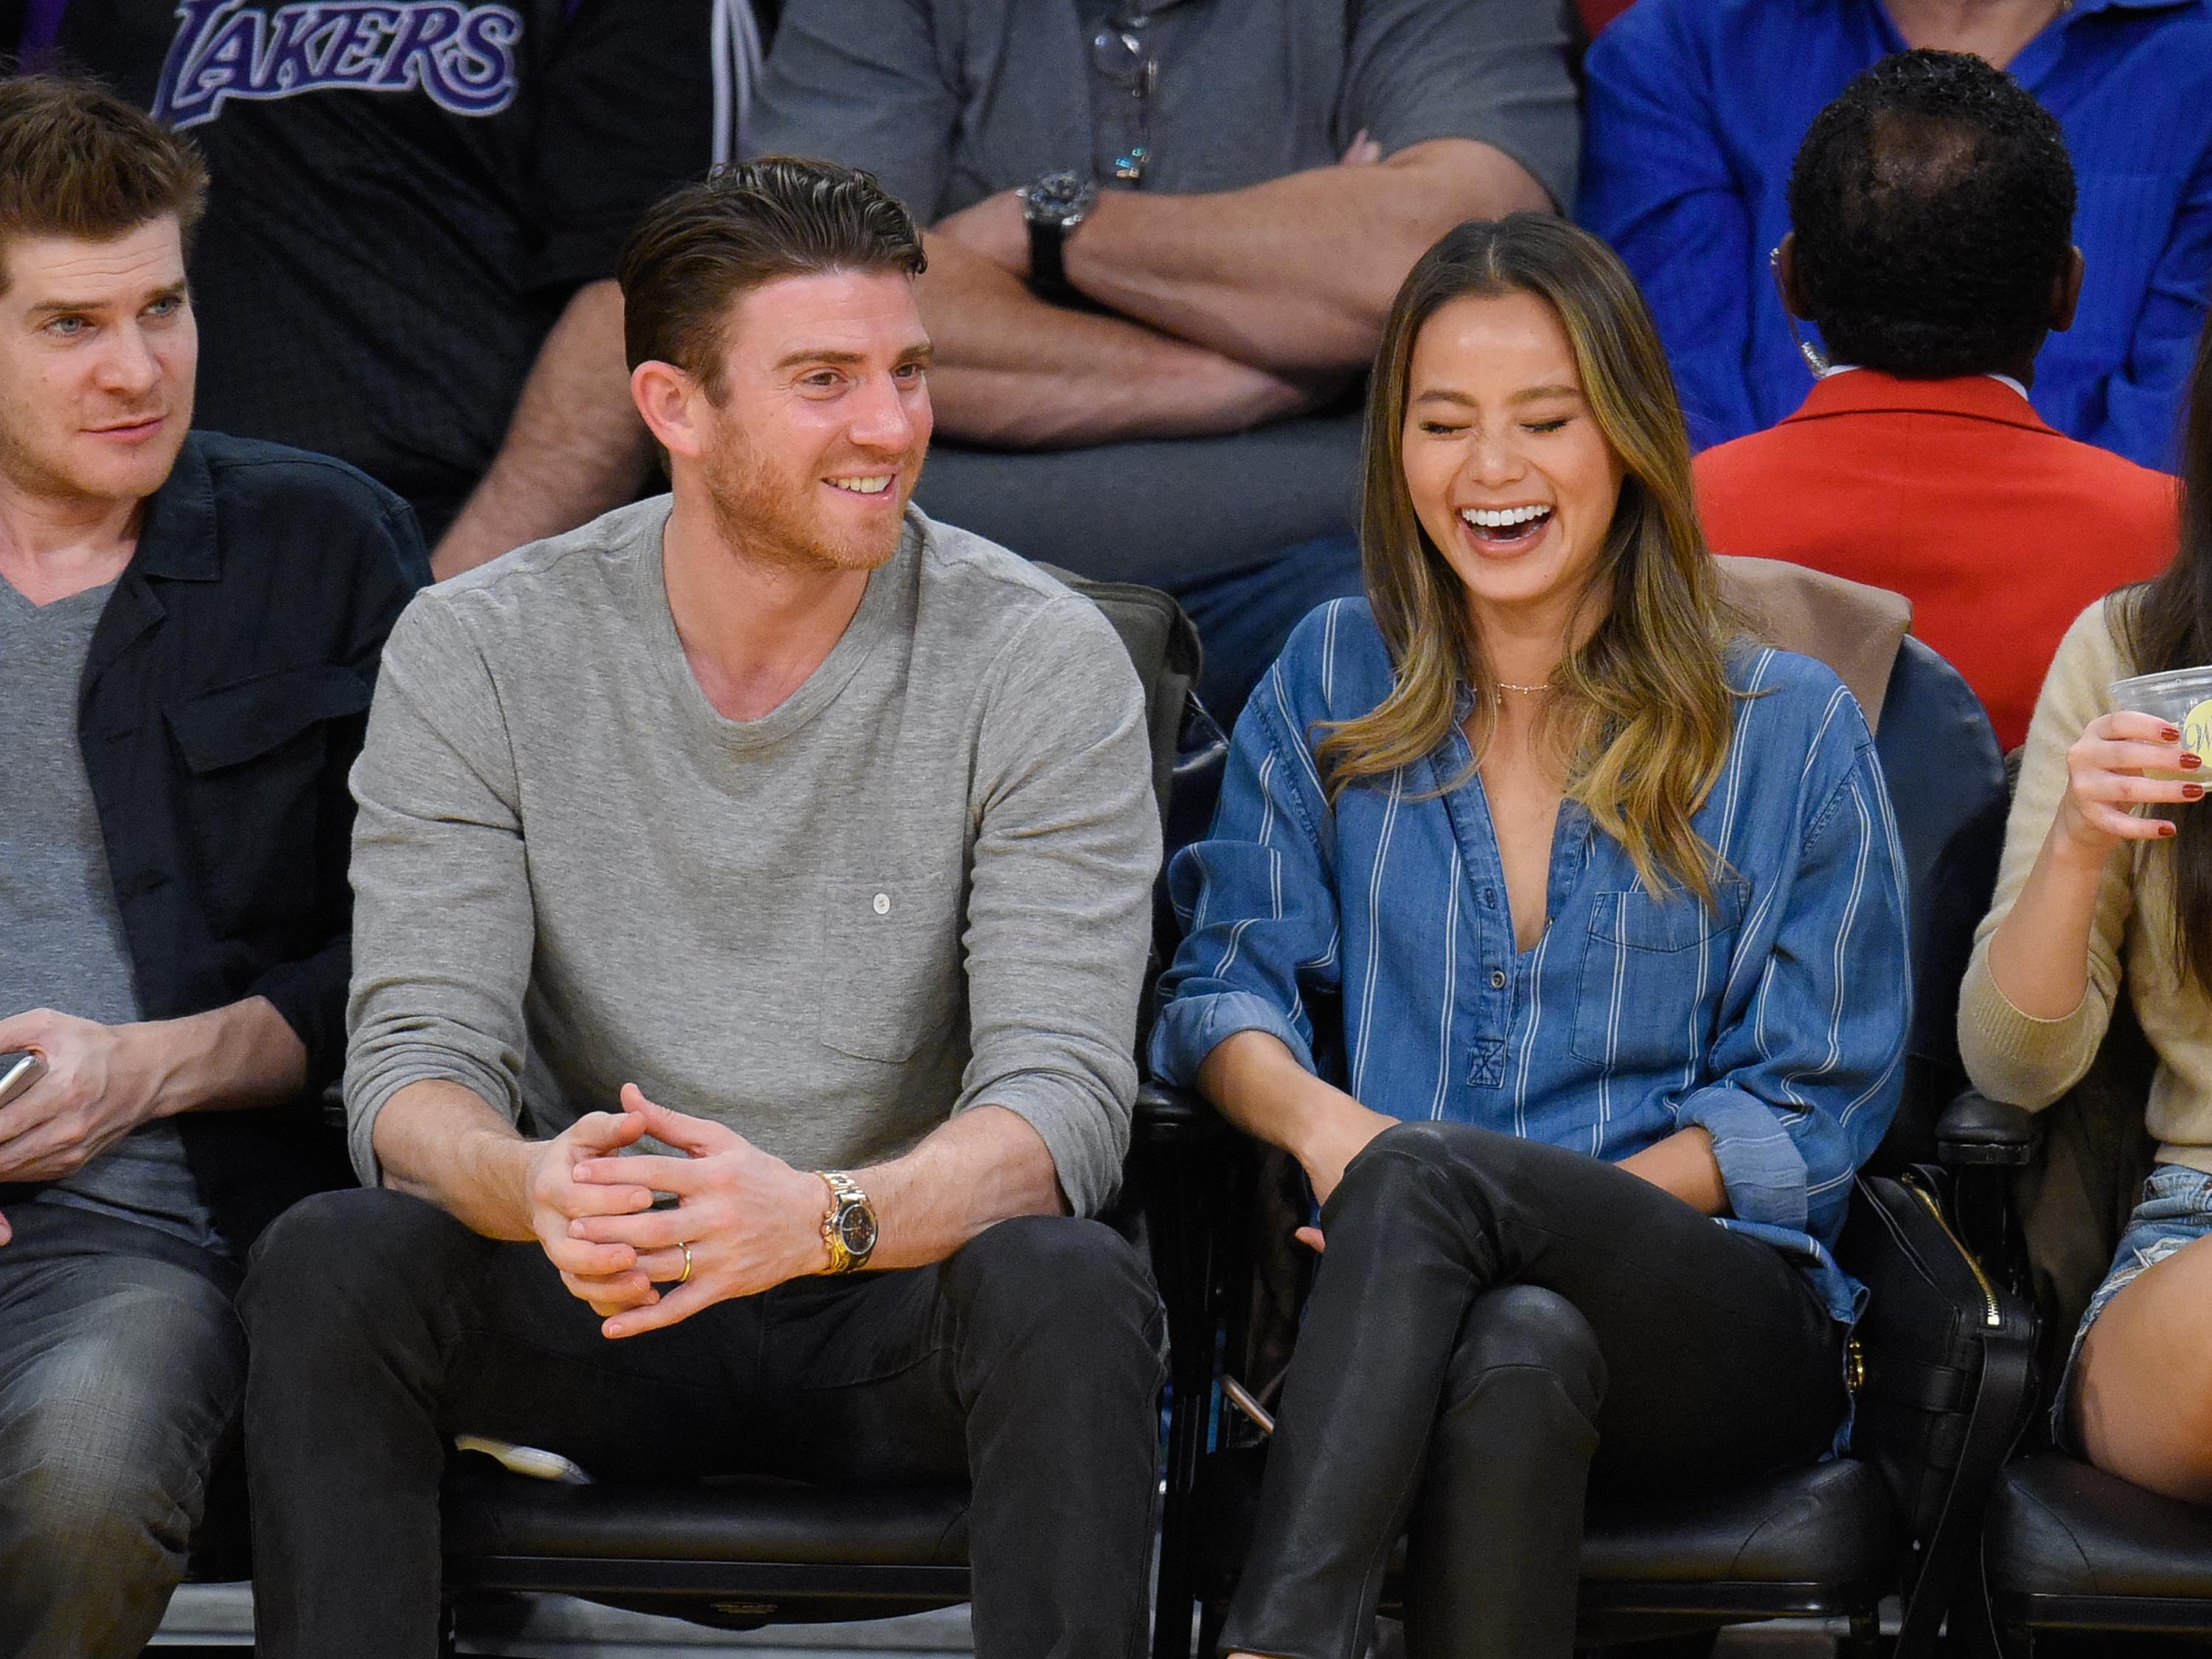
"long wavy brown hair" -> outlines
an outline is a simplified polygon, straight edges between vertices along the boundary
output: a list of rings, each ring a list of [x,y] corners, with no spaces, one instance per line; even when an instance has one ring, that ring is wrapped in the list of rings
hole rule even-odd
[[[1394,774],[1437,750],[1460,717],[1462,689],[1475,693],[1471,733],[1478,768],[1493,730],[1498,694],[1470,617],[1466,586],[1419,522],[1405,479],[1402,451],[1413,349],[1424,324],[1444,304],[1460,297],[1530,294],[1547,302],[1562,322],[1595,422],[1626,470],[1619,501],[1592,580],[1591,600],[1610,599],[1597,628],[1557,669],[1545,730],[1566,762],[1567,791],[1627,853],[1646,888],[1663,891],[1668,877],[1713,904],[1716,856],[1691,823],[1720,772],[1731,734],[1733,702],[1723,653],[1739,624],[1722,599],[1695,507],[1688,439],[1668,362],[1645,302],[1618,257],[1600,240],[1555,216],[1522,213],[1457,227],[1423,256],[1397,293],[1377,355],[1366,422],[1362,532],[1364,587],[1396,669],[1393,692],[1369,714],[1331,726],[1318,748],[1334,798],[1349,786]]]
[[[2154,581],[2119,591],[2107,603],[2116,636],[2133,662],[2136,674],[2212,664],[2212,326],[2201,335],[2191,380],[2181,462],[2179,548],[2172,564]],[[2173,945],[2176,963],[2200,989],[2212,990],[2212,820],[2201,805],[2183,810],[2155,809],[2178,825],[2170,843],[2173,862]]]

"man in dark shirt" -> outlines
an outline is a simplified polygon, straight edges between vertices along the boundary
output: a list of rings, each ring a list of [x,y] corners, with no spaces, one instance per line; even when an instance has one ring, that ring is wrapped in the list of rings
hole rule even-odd
[[[189,429],[198,345],[183,253],[206,179],[191,149],[118,98],[38,77],[0,82],[0,750],[9,757],[9,801],[0,818],[0,1051],[32,1051],[45,1073],[0,1109],[0,1656],[136,1656],[160,1620],[242,1391],[245,1343],[230,1299],[246,1244],[278,1209],[341,1171],[323,1140],[317,1098],[338,1066],[349,954],[345,775],[361,738],[384,635],[428,569],[406,504],[340,462]]]
[[[410,500],[447,575],[631,499],[646,475],[649,445],[629,399],[612,260],[622,237],[642,207],[730,151],[752,27],[746,0],[410,0],[371,7],[252,0],[28,0],[23,40],[27,61],[91,71],[193,139],[210,163],[212,192],[191,270],[203,341],[200,418],[213,429],[295,445],[348,460]]]

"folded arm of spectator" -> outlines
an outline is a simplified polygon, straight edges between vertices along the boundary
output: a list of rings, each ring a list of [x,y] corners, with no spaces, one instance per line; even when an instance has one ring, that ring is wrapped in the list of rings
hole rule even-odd
[[[1108,191],[1068,240],[1065,258],[1071,283],[1109,310],[1257,368],[1287,375],[1356,372],[1371,361],[1390,302],[1408,270],[1438,238],[1460,222],[1553,208],[1543,185],[1518,162],[1494,146],[1465,138],[1434,138],[1370,162],[1364,135],[1339,165],[1302,171],[1238,191],[1193,196]]]
[[[1415,144],[1385,160],[1363,134],[1337,165],[1297,173],[1238,191],[1192,196],[1107,190],[1067,242],[1064,258],[1070,283],[1113,314],[1271,375],[1334,386],[1371,360],[1389,305],[1405,274],[1437,238],[1462,221],[1552,207],[1543,186],[1517,162],[1489,144],[1448,137]],[[931,247],[946,240],[982,255],[1018,280],[1029,276],[1027,231],[1018,195],[1003,191],[939,222]]]
[[[634,498],[646,475],[652,451],[648,434],[631,401],[623,343],[622,296],[615,281],[603,279],[579,288],[547,337],[522,391],[502,447],[434,552],[433,565],[438,580],[449,578],[529,542],[567,531]]]
[[[1036,296],[1019,275],[954,237],[932,233],[925,240],[931,264],[921,283],[921,306],[935,351],[929,375],[938,432],[945,436],[1007,447],[1073,447],[1136,438],[1179,438],[1234,432],[1314,407],[1329,389],[1263,370],[1121,318],[1055,306]],[[1013,222],[1025,239],[1017,204]]]

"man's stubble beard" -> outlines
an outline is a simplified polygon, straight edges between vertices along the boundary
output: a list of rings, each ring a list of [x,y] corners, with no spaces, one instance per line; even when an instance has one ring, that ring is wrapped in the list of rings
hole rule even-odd
[[[902,463],[896,471],[892,489],[902,491],[897,514],[889,518],[881,538],[842,540],[824,536],[815,520],[798,507],[792,488],[775,477],[751,445],[726,426],[724,437],[702,454],[702,472],[719,535],[730,549],[762,562],[801,572],[842,572],[878,569],[896,554],[904,532],[904,513],[920,475],[919,465],[908,477]],[[815,482],[811,477],[798,483],[799,491],[811,490]]]

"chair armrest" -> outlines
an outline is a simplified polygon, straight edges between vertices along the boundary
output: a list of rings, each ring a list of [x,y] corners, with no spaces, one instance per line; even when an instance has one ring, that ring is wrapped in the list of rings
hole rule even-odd
[[[1214,1144],[1232,1136],[1236,1132],[1211,1104],[1194,1091],[1153,1080],[1141,1083],[1133,1113],[1132,1133],[1133,1142],[1152,1150],[1165,1151],[1187,1146]]]
[[[1941,1163],[1950,1167],[1978,1166],[2024,1167],[2033,1161],[2041,1134],[2039,1115],[2018,1106],[1990,1099],[1978,1091],[1969,1090],[1956,1097],[1942,1112],[1936,1129]]]

